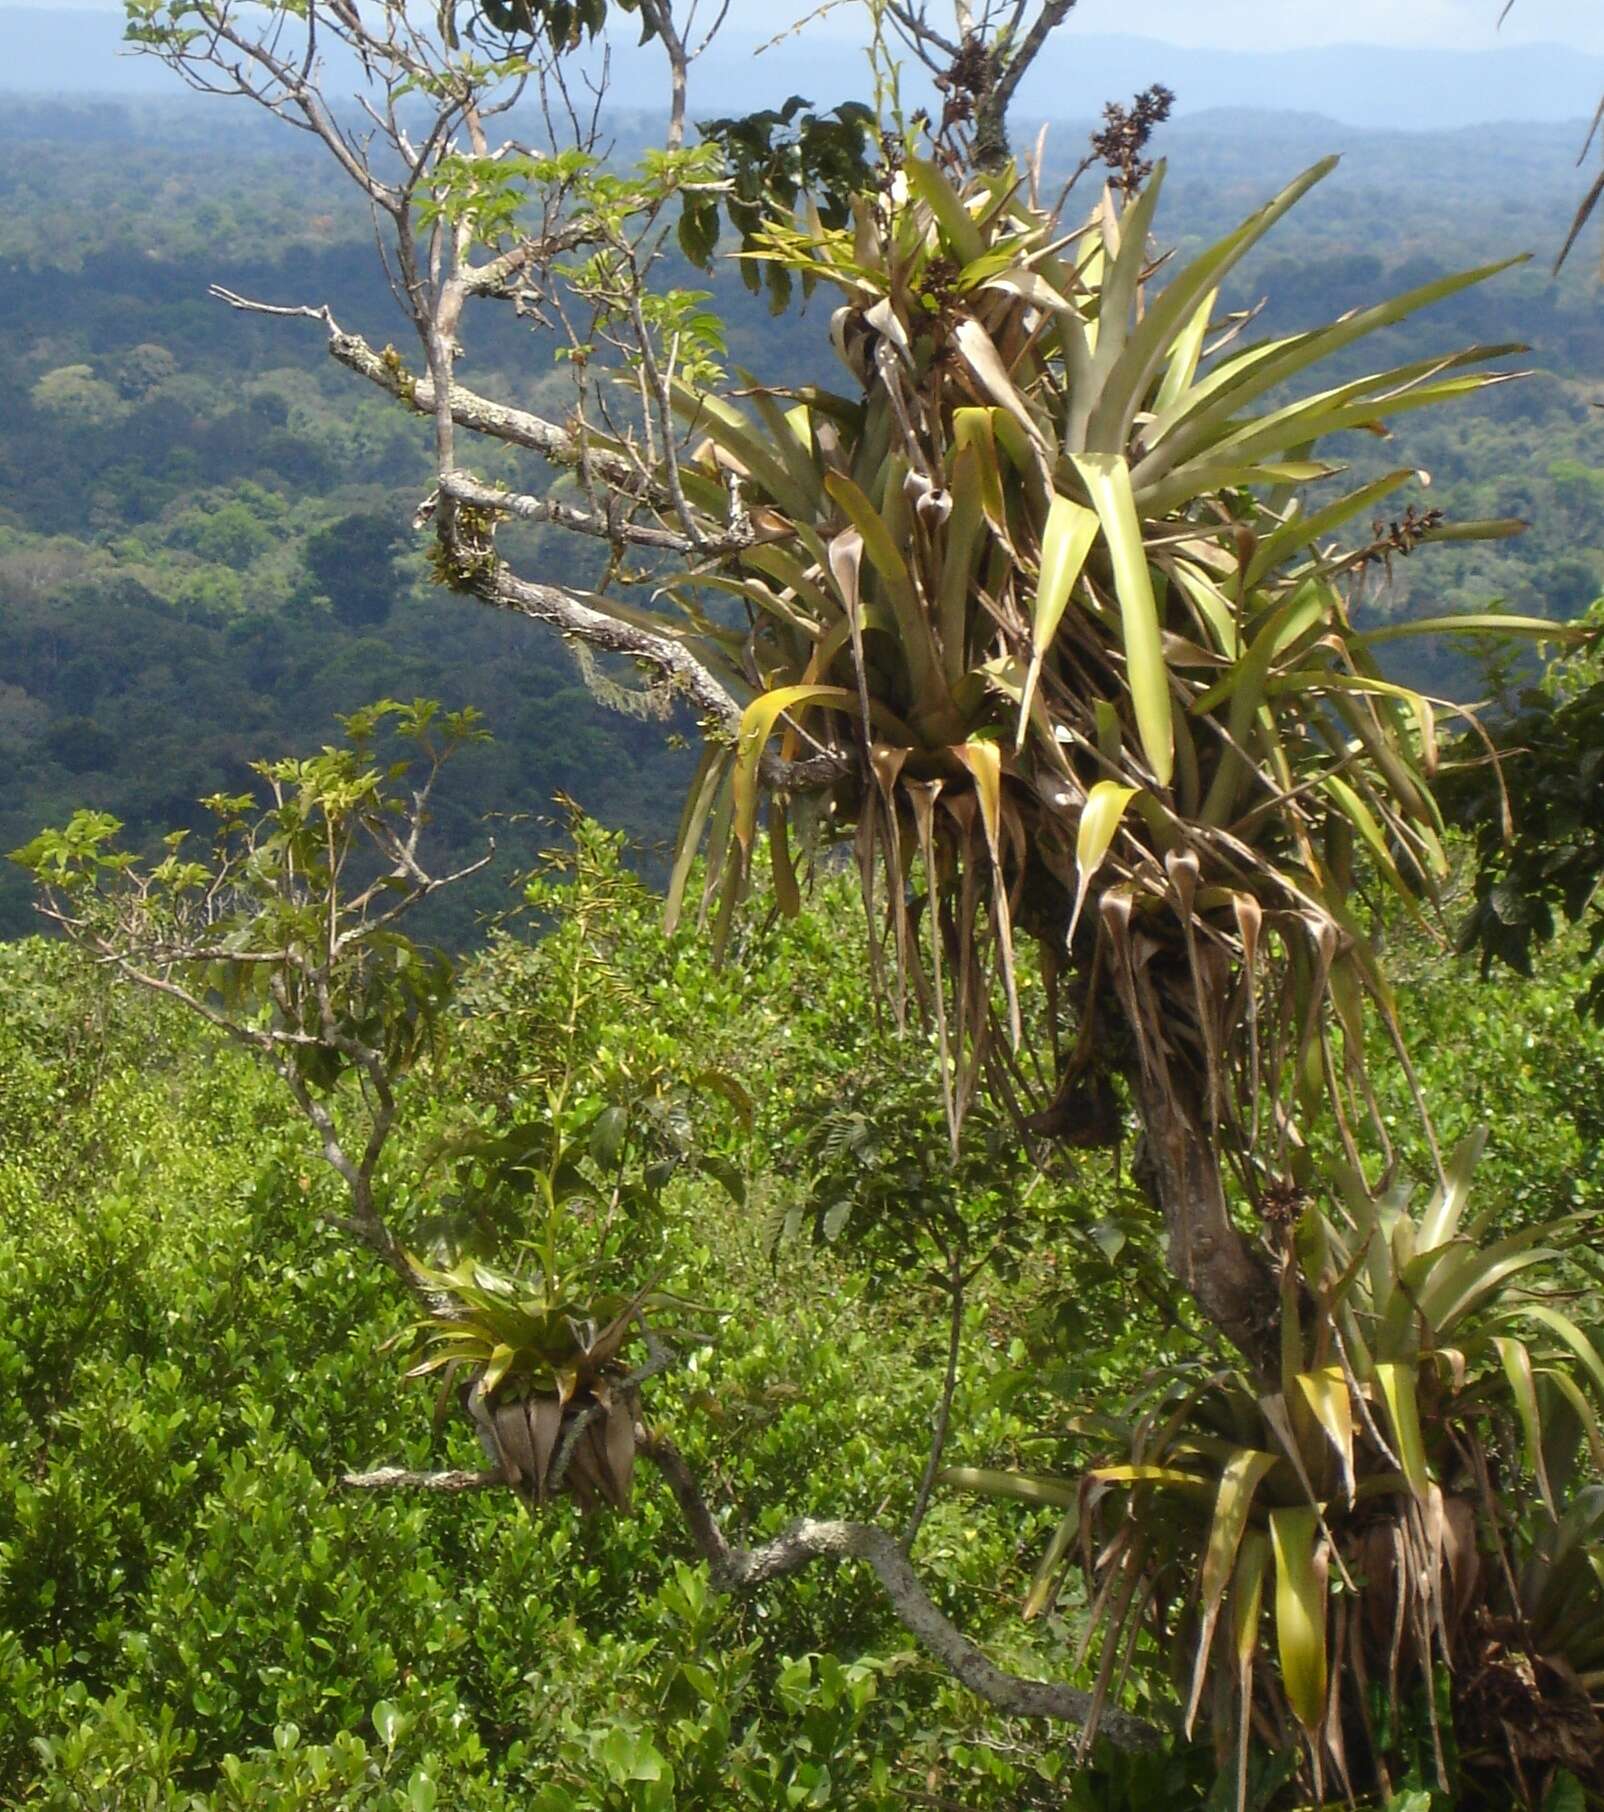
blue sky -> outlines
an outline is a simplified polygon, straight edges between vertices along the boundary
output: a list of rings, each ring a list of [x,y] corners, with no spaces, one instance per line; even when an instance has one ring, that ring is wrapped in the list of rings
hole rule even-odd
[[[1081,0],[1066,30],[1137,35],[1210,48],[1303,48],[1322,44],[1363,42],[1414,47],[1493,48],[1502,43],[1539,42],[1564,44],[1604,53],[1604,8],[1595,0],[1518,0],[1501,30],[1496,25],[1502,0],[1343,0],[1339,6],[1328,0]],[[746,30],[768,32],[813,9],[810,0],[732,0],[731,20]],[[860,34],[851,5],[811,26],[810,31],[833,35]],[[85,7],[107,11],[106,0],[41,0],[48,10],[67,12]],[[0,0],[0,7],[42,4],[40,0]],[[944,10],[935,0],[933,17]]]

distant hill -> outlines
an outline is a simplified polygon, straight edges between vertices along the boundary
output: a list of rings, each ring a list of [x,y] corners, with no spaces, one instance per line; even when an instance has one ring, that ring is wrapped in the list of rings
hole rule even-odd
[[[1057,119],[1095,117],[1104,103],[1160,80],[1176,91],[1184,114],[1222,108],[1313,112],[1350,125],[1438,131],[1496,122],[1565,121],[1589,117],[1604,90],[1604,58],[1553,45],[1510,44],[1491,51],[1405,50],[1356,45],[1297,51],[1199,50],[1132,36],[1083,35],[1066,28],[1021,88],[1019,113]],[[131,95],[173,92],[174,78],[153,60],[121,52],[122,13],[114,10],[20,7],[0,9],[0,92]],[[695,104],[709,114],[745,111],[799,94],[829,102],[866,83],[863,65],[844,39],[813,30],[755,58],[758,38],[734,32],[720,39],[697,70]],[[622,107],[655,106],[661,92],[658,66],[649,54],[620,43],[613,52],[613,100]]]

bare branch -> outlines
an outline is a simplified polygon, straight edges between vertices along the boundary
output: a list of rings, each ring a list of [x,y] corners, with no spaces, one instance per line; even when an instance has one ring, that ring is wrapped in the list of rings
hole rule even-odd
[[[343,1488],[360,1490],[426,1492],[445,1495],[455,1495],[495,1489],[507,1489],[507,1481],[501,1469],[479,1472],[456,1470],[423,1472],[388,1466],[369,1472],[344,1473],[339,1482]]]
[[[605,614],[570,591],[517,576],[499,561],[472,581],[470,589],[485,601],[545,623],[592,646],[641,661],[680,689],[687,703],[703,715],[713,731],[734,739],[740,734],[743,712],[738,701],[682,643]],[[769,750],[764,753],[762,769],[767,784],[780,791],[823,785],[853,770],[855,756],[834,750],[806,760],[786,762]]]
[[[672,0],[639,0],[642,18],[648,22],[662,44],[669,66],[670,90],[670,112],[665,143],[669,149],[677,149],[683,144],[686,108],[687,76],[690,58],[673,16]]]
[[[748,523],[745,531],[720,538],[701,537],[694,548],[685,535],[659,525],[608,517],[575,508],[556,499],[502,491],[463,471],[451,471],[440,476],[439,489],[443,495],[478,508],[501,511],[524,520],[546,523],[607,542],[711,559],[789,538],[785,533],[756,533]]]
[[[1053,33],[1075,7],[1076,0],[1043,0],[1041,11],[1017,49],[1008,54],[990,92],[984,99],[981,116],[977,123],[976,156],[984,161],[989,157],[1007,155],[1006,117],[1020,82]]]
[[[626,458],[585,444],[584,438],[532,413],[491,401],[454,383],[449,392],[451,420],[465,430],[525,448],[558,465],[577,468],[586,457],[599,476],[649,500],[655,497],[655,488],[643,482],[638,468]],[[371,381],[422,415],[435,414],[434,387],[428,376],[412,376],[398,357],[381,354],[359,335],[341,331],[330,322],[329,352],[337,361]]]
[[[1093,1712],[1094,1694],[1060,1684],[1021,1677],[1000,1669],[938,1610],[894,1537],[870,1524],[800,1518],[773,1540],[754,1549],[730,1546],[681,1454],[666,1440],[649,1436],[639,1443],[639,1452],[660,1470],[674,1495],[697,1546],[709,1565],[711,1584],[720,1592],[738,1594],[802,1570],[819,1560],[863,1559],[872,1568],[902,1625],[965,1686],[1004,1715],[1065,1722],[1084,1727]],[[1122,1749],[1153,1750],[1164,1742],[1164,1732],[1138,1718],[1104,1708],[1098,1721],[1099,1731]]]
[[[862,1560],[871,1567],[902,1626],[963,1685],[1005,1716],[1058,1721],[1084,1728],[1094,1712],[1095,1694],[1063,1684],[1016,1675],[998,1667],[938,1609],[894,1537],[873,1525],[843,1520],[798,1519],[773,1540],[753,1549],[729,1544],[685,1460],[671,1443],[637,1428],[637,1451],[657,1467],[676,1499],[694,1543],[709,1566],[710,1584],[721,1594],[742,1595],[822,1561]],[[366,1473],[346,1473],[339,1482],[345,1489],[421,1492],[448,1495],[509,1488],[501,1470],[421,1472],[390,1466]],[[1121,1749],[1150,1752],[1162,1746],[1166,1735],[1158,1726],[1105,1706],[1097,1717],[1097,1730]]]
[[[928,67],[936,68],[933,53],[938,52],[950,62],[959,56],[960,45],[931,26],[922,5],[917,11],[903,0],[890,0],[886,11],[910,46]]]

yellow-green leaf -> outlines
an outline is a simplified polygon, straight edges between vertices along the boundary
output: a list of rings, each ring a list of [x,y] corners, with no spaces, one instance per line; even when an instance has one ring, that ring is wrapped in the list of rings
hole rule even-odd
[[[1344,1371],[1339,1365],[1297,1374],[1297,1383],[1310,1410],[1330,1441],[1339,1461],[1344,1495],[1351,1501],[1354,1488],[1354,1434],[1353,1407]]]
[[[1036,1503],[1046,1503],[1068,1508],[1079,1504],[1079,1487],[1072,1482],[1045,1476],[996,1469],[955,1467],[945,1469],[940,1475],[940,1482],[987,1495],[1009,1497]]]
[[[714,799],[727,771],[728,755],[724,749],[710,747],[703,756],[692,786],[687,795],[679,829],[664,911],[665,931],[672,934],[678,922],[688,875]]]
[[[1318,1731],[1325,1717],[1328,1684],[1326,1633],[1326,1563],[1317,1512],[1307,1505],[1273,1510],[1268,1518],[1276,1571],[1275,1618],[1283,1687],[1292,1711],[1307,1732]]]
[[[960,194],[940,169],[927,160],[911,155],[905,158],[903,165],[910,189],[932,212],[958,263],[966,268],[983,255],[985,248],[982,233]]]
[[[982,544],[981,528],[985,518],[985,505],[982,454],[974,445],[957,446],[951,462],[950,481],[953,508],[947,522],[937,605],[937,621],[943,667],[949,685],[956,683],[968,668],[968,633],[976,551]],[[997,483],[997,506],[1001,508],[1000,476],[995,472],[995,449],[987,442]]]
[[[1419,1415],[1417,1369],[1411,1364],[1387,1362],[1375,1364],[1375,1377],[1381,1389],[1399,1460],[1412,1492],[1421,1502],[1427,1498],[1431,1483]]]
[[[1251,1664],[1257,1645],[1265,1577],[1268,1571],[1271,1551],[1267,1537],[1258,1531],[1248,1530],[1242,1540],[1232,1585],[1232,1628],[1235,1657],[1239,1672],[1247,1670]]]
[[[1042,538],[1039,576],[1033,614],[1032,656],[1023,691],[1016,747],[1022,747],[1028,730],[1031,702],[1044,660],[1098,532],[1098,514],[1056,493],[1050,503]]]
[[[1541,1417],[1530,1353],[1523,1342],[1508,1336],[1497,1336],[1494,1341],[1509,1385],[1525,1439],[1527,1457],[1544,1503],[1551,1515],[1557,1513],[1543,1453]]]
[[[1417,1248],[1421,1253],[1432,1251],[1455,1237],[1458,1233],[1474,1172],[1486,1143],[1487,1129],[1484,1125],[1472,1129],[1457,1145],[1444,1167],[1444,1179],[1421,1218]]]
[[[996,742],[978,739],[959,746],[953,751],[969,770],[974,779],[987,846],[994,865],[1001,865],[1001,752]]]
[[[1072,942],[1092,880],[1106,857],[1128,805],[1140,790],[1104,779],[1093,786],[1083,807],[1077,834],[1077,888],[1066,944]]]
[[[1142,748],[1160,786],[1169,786],[1174,766],[1174,737],[1168,674],[1146,549],[1131,487],[1130,471],[1123,456],[1086,454],[1074,459],[1098,515],[1110,550],[1121,617],[1128,680]]]
[[[1061,1520],[1037,1567],[1022,1610],[1022,1618],[1028,1622],[1049,1609],[1057,1594],[1059,1573],[1072,1547],[1079,1528],[1079,1516],[1072,1512]]]
[[[1459,615],[1413,619],[1366,631],[1354,638],[1361,645],[1374,645],[1408,636],[1466,633],[1529,637],[1536,640],[1560,643],[1576,643],[1584,640],[1592,633],[1586,626],[1560,623],[1546,619],[1494,612],[1475,612]]]
[[[825,479],[826,489],[862,537],[864,554],[884,584],[884,594],[896,618],[902,655],[907,665],[917,717],[941,710],[948,702],[948,691],[937,654],[931,627],[907,563],[883,517],[860,487],[842,473],[830,472]]]
[[[816,684],[781,687],[761,695],[745,707],[739,729],[733,779],[735,816],[734,829],[743,851],[749,853],[755,829],[758,773],[763,749],[782,714],[826,699],[848,710],[856,703],[853,693],[842,687]]]
[[[517,1356],[513,1348],[505,1344],[497,1344],[493,1350],[481,1380],[482,1392],[487,1397],[491,1395],[506,1375]]]
[[[1196,1715],[1217,1620],[1237,1562],[1237,1558],[1259,1484],[1278,1462],[1278,1454],[1250,1449],[1236,1449],[1222,1467],[1201,1575],[1202,1622],[1185,1722],[1188,1735]]]
[[[1604,1403],[1604,1362],[1594,1344],[1568,1316],[1545,1304],[1525,1304],[1516,1311],[1521,1317],[1537,1321],[1560,1339],[1581,1362],[1600,1400]]]

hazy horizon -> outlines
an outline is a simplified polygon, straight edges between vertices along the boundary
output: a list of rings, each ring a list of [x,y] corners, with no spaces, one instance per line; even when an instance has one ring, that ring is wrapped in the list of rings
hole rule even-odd
[[[1213,0],[1206,8],[1188,0],[1079,0],[1061,33],[1148,37],[1178,46],[1230,50],[1276,51],[1335,46],[1494,50],[1522,45],[1556,45],[1604,55],[1604,8],[1579,8],[1573,0],[1517,0],[1501,24],[1502,0],[1389,0],[1350,0],[1339,10],[1322,0]],[[790,10],[772,0],[730,0],[729,25],[763,35],[786,30]],[[103,0],[0,0],[0,11],[121,13],[121,7]],[[855,7],[841,7],[808,25],[809,34],[840,40],[860,38]],[[800,20],[815,9],[801,3],[794,16]]]
[[[1160,80],[1177,92],[1179,116],[1226,108],[1311,113],[1365,129],[1457,129],[1504,122],[1560,123],[1589,118],[1604,88],[1604,8],[1579,9],[1567,0],[1517,0],[1502,30],[1496,28],[1501,0],[1353,0],[1341,10],[1309,0],[1155,0],[1081,0],[1021,88],[1015,108],[1020,118],[1093,118],[1103,103]],[[827,106],[867,88],[866,64],[845,49],[864,43],[860,9],[843,4],[788,35],[794,1],[777,11],[773,0],[733,0],[724,31],[693,76],[693,108],[709,115],[776,105],[793,92]],[[151,59],[120,53],[122,9],[103,0],[0,0],[0,89],[14,93],[144,96],[182,93],[173,76]],[[663,81],[657,56],[621,33],[611,52],[612,100],[622,108],[659,105]],[[786,41],[754,55],[778,31]],[[920,84],[910,77],[906,89],[916,103]]]

